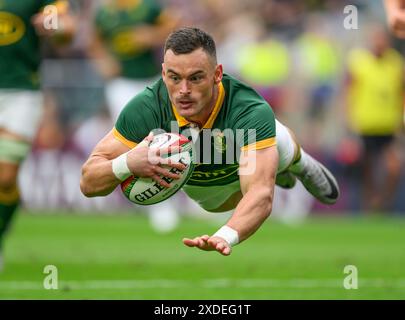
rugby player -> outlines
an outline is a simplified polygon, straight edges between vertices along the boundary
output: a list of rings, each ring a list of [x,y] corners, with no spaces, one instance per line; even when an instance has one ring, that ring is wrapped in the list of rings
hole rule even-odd
[[[215,43],[211,36],[197,28],[182,28],[171,33],[165,42],[162,78],[132,99],[122,111],[113,129],[99,142],[82,168],[81,191],[88,197],[108,195],[128,176],[150,177],[165,187],[169,186],[160,175],[172,178],[179,177],[148,158],[148,144],[153,136],[153,130],[160,129],[173,133],[173,122],[181,132],[196,142],[204,137],[206,131],[210,129],[214,139],[209,139],[209,146],[200,142],[200,155],[211,151],[209,160],[198,163],[191,177],[182,189],[206,211],[221,212],[236,209],[228,222],[213,235],[204,235],[189,239],[182,239],[185,245],[205,250],[215,250],[224,255],[230,255],[232,246],[249,238],[261,225],[271,213],[275,183],[286,188],[294,187],[297,177],[312,195],[324,204],[334,204],[339,196],[339,188],[333,175],[322,165],[302,150],[291,131],[275,119],[274,113],[268,103],[251,88],[232,77],[223,73],[222,65],[217,63]],[[241,155],[231,164],[223,158],[220,163],[212,161],[232,147]],[[242,139],[232,137],[229,132],[242,132]],[[173,163],[169,165],[183,170],[183,164]]]
[[[17,183],[17,178],[21,163],[30,151],[30,147],[36,133],[42,113],[42,98],[39,88],[39,67],[40,63],[39,40],[39,34],[45,36],[68,35],[73,32],[73,26],[72,19],[67,15],[68,5],[66,1],[44,0],[1,0],[0,5],[0,253],[2,246],[4,235],[9,226],[18,206],[20,198]],[[46,17],[43,10],[45,6],[51,4],[55,5],[57,15],[52,18],[59,21],[58,29],[47,28],[45,22]],[[0,255],[0,270],[2,266],[2,259]],[[63,31],[60,27],[63,21],[64,26]]]

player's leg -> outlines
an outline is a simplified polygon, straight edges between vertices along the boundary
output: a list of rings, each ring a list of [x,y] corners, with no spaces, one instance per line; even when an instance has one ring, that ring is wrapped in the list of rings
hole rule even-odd
[[[376,177],[375,164],[378,163],[381,158],[382,151],[379,138],[375,136],[360,135],[363,145],[363,149],[361,165],[361,205],[364,210],[374,211],[378,209],[380,205],[380,195],[378,191],[378,185],[376,182]]]
[[[301,158],[288,169],[293,173],[294,173],[308,191],[321,202],[325,204],[332,204],[336,203],[340,193],[337,181],[331,172],[324,166],[301,149]]]
[[[387,172],[387,177],[385,180],[386,185],[385,186],[382,193],[382,201],[383,209],[388,210],[393,210],[392,206],[395,199],[396,193],[400,180],[401,175],[402,161],[400,156],[398,150],[395,145],[395,142],[390,142],[386,147],[383,154]]]
[[[276,125],[276,132],[278,144],[278,149],[280,157],[279,171],[282,172],[287,169],[299,179],[307,190],[316,198],[323,203],[328,204],[332,204],[336,202],[339,196],[339,188],[336,180],[329,170],[316,160],[309,155],[300,147],[291,131],[279,122],[277,120]],[[291,152],[291,145],[293,146],[294,152]],[[288,164],[289,159],[291,162]]]
[[[19,204],[19,193],[17,185],[17,178],[20,160],[26,155],[27,145],[16,136],[10,134],[6,131],[0,129],[0,259],[2,260],[1,256],[3,239],[9,227],[13,217]],[[0,263],[0,271],[2,268],[2,261]]]
[[[276,185],[285,189],[290,189],[294,187],[296,183],[296,179],[295,175],[288,170],[289,165],[295,161],[300,158],[300,149],[293,132],[276,120],[276,135],[279,154],[279,163],[278,172],[276,178]]]
[[[40,93],[36,92],[12,91],[0,92],[0,251],[4,236],[10,225],[19,203],[19,194],[17,184],[18,173],[21,163],[30,151],[30,145],[38,126],[42,111],[42,101]]]
[[[393,135],[377,136],[363,135],[361,138],[363,142],[363,150],[361,174],[362,184],[362,204],[363,208],[373,211],[389,210],[395,196],[400,177],[401,165],[401,161],[395,143]],[[384,169],[385,178],[383,184],[379,184],[377,180],[378,171]],[[376,170],[376,166],[380,169]]]
[[[19,165],[17,161],[13,163],[16,158],[24,152],[25,147],[26,146],[19,141],[10,139],[0,132],[0,245],[4,234],[8,228],[10,222],[19,202],[19,194],[17,186],[17,176],[19,168]]]
[[[394,135],[387,135],[385,136],[362,136],[364,145],[363,166],[362,179],[363,177],[363,206],[369,210],[376,211],[389,210],[396,194],[396,190],[400,179],[401,161],[397,149],[394,144]],[[376,164],[379,169],[384,171],[385,177],[382,184],[378,184],[376,174]]]

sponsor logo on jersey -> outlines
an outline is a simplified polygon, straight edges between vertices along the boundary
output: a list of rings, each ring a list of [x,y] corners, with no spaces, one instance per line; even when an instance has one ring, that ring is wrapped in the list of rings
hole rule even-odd
[[[192,184],[194,182],[202,183],[206,183],[223,180],[233,175],[237,175],[238,170],[239,166],[238,164],[232,165],[220,166],[222,167],[218,169],[214,169],[209,165],[200,164],[196,166],[194,172],[190,178],[188,183]]]
[[[227,147],[226,144],[224,134],[225,133],[219,132],[214,131],[213,133],[214,137],[214,147],[218,152],[223,153],[225,152]]]
[[[7,12],[0,12],[0,46],[4,46],[12,44],[17,42],[23,37],[26,28],[23,20],[19,17],[11,13]]]

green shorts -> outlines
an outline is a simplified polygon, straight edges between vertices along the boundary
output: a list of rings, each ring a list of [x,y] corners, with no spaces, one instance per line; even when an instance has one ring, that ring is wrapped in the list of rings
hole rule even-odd
[[[192,199],[196,202],[204,209],[208,211],[211,211],[218,208],[228,200],[232,195],[240,190],[240,181],[236,179],[236,181],[226,185],[222,186],[204,186],[185,185],[182,190]]]

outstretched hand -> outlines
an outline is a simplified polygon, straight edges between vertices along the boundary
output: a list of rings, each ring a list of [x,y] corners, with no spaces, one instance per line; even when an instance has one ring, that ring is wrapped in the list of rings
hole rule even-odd
[[[184,238],[183,241],[184,244],[189,247],[196,247],[202,250],[207,251],[212,251],[216,250],[217,251],[223,255],[227,256],[231,254],[232,249],[228,242],[226,241],[222,238],[217,236],[213,236],[211,237],[207,235],[202,235],[204,236],[195,237],[194,239]]]

